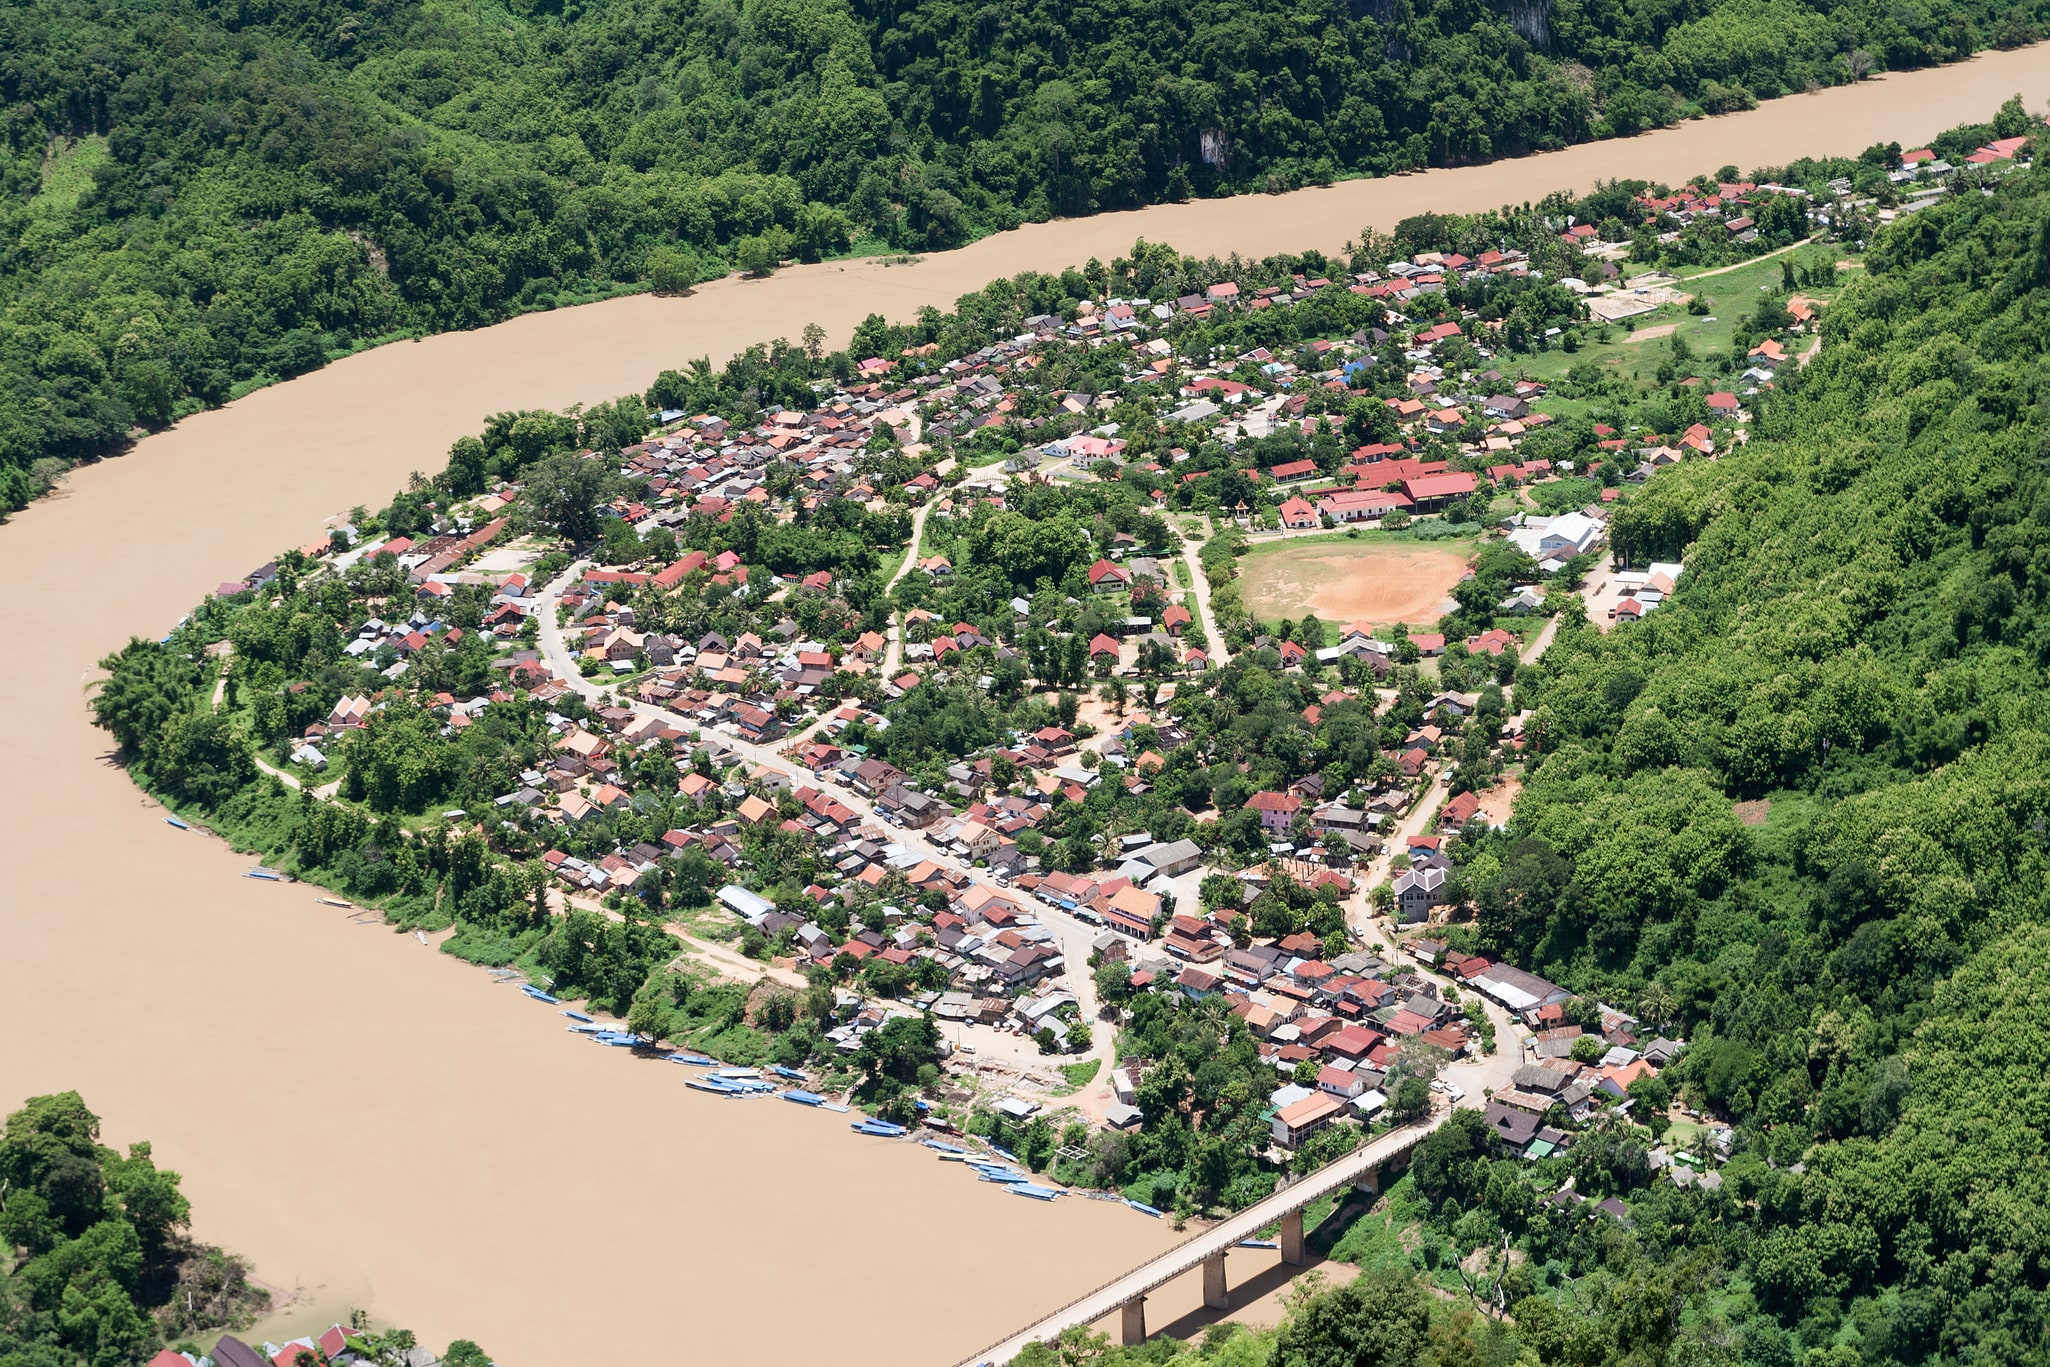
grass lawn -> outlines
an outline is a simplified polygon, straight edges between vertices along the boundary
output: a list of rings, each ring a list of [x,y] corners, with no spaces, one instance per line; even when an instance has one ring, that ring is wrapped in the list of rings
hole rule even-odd
[[[878,573],[881,577],[881,582],[887,583],[894,577],[909,555],[917,548],[913,545],[907,545],[903,547],[879,550]]]
[[[1781,252],[1749,262],[1735,269],[1709,274],[1717,268],[1700,269],[1680,278],[1680,287],[1708,302],[1707,315],[1689,314],[1685,305],[1673,304],[1608,326],[1606,341],[1585,341],[1578,352],[1547,351],[1530,357],[1498,357],[1498,362],[1539,380],[1561,380],[1573,366],[1586,359],[1648,384],[1667,351],[1666,335],[1682,336],[1697,357],[1729,350],[1737,323],[1753,311],[1760,296],[1778,289],[1782,281]],[[1570,400],[1548,399],[1539,404],[1542,410],[1560,416],[1578,416]],[[1835,288],[1801,289],[1800,294],[1827,301],[1835,296]],[[1660,329],[1672,329],[1656,338],[1643,335]]]

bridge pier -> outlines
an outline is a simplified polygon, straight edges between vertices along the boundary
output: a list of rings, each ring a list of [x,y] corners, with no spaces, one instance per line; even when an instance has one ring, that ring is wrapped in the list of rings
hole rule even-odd
[[[1147,1337],[1144,1308],[1146,1299],[1141,1296],[1124,1303],[1121,1309],[1121,1339],[1123,1346],[1131,1347],[1143,1345]]]
[[[1371,1167],[1364,1170],[1357,1179],[1355,1185],[1357,1190],[1374,1195],[1380,1195],[1380,1172],[1378,1167]]]
[[[1297,1209],[1282,1216],[1280,1221],[1279,1242],[1282,1263],[1289,1266],[1302,1267],[1306,1262],[1303,1210]]]
[[[1225,1253],[1221,1251],[1204,1260],[1203,1268],[1203,1285],[1204,1303],[1207,1308],[1218,1310],[1227,1310],[1231,1307],[1225,1268]]]

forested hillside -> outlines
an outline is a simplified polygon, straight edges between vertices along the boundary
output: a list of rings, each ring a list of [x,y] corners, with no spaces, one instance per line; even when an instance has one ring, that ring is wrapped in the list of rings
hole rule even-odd
[[[0,90],[6,105],[0,205],[0,513],[34,496],[61,468],[255,384],[304,372],[359,341],[404,331],[463,327],[620,288],[682,286],[735,260],[755,268],[850,247],[940,248],[1029,219],[1496,157],[1639,129],[1881,69],[1924,65],[2034,38],[2045,0],[1820,4],[1820,0],[1509,0],[1505,3],[1165,0],[589,0],[33,0],[0,11]]]
[[[1677,594],[1644,622],[1606,635],[1569,623],[1540,665],[1517,675],[1543,751],[1509,825],[1466,864],[1484,944],[1683,1033],[1694,1042],[1677,1076],[1693,1099],[1732,1119],[1750,1166],[1718,1219],[1748,1226],[1739,1240],[1698,1227],[1680,1243],[1719,1249],[1732,1287],[1811,1348],[1850,1344],[1870,1360],[2040,1361],[2046,1349],[2050,1177],[2044,1061],[2050,1046],[2050,485],[2050,177],[2037,171],[1908,219],[1887,232],[1827,317],[1821,356],[1760,399],[1755,440],[1723,458],[1662,472],[1617,511],[1613,541],[1622,555],[1687,561]]]

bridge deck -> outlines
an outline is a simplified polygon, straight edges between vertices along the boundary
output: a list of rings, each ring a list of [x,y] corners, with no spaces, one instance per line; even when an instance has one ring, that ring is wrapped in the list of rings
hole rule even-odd
[[[1188,1239],[964,1361],[961,1367],[1005,1364],[1030,1342],[1046,1341],[1073,1326],[1090,1324],[1197,1267],[1209,1258],[1226,1251],[1286,1215],[1302,1209],[1329,1194],[1354,1184],[1362,1175],[1407,1152],[1446,1120],[1442,1111],[1424,1122],[1398,1129],[1278,1191],[1257,1204]]]

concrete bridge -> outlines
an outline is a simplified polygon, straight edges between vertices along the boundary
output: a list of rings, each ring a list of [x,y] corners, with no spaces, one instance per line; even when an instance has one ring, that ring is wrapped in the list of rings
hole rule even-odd
[[[1378,1192],[1381,1170],[1400,1161],[1450,1114],[1442,1111],[1427,1120],[1392,1131],[1351,1154],[1276,1191],[1265,1200],[1192,1237],[965,1360],[960,1367],[1002,1367],[1029,1343],[1049,1341],[1068,1328],[1090,1324],[1115,1312],[1122,1312],[1122,1342],[1132,1346],[1146,1338],[1144,1307],[1147,1294],[1200,1266],[1204,1280],[1204,1304],[1212,1309],[1230,1309],[1224,1261],[1229,1250],[1267,1226],[1279,1222],[1282,1263],[1301,1267],[1305,1261],[1303,1210],[1323,1197],[1354,1187]]]

